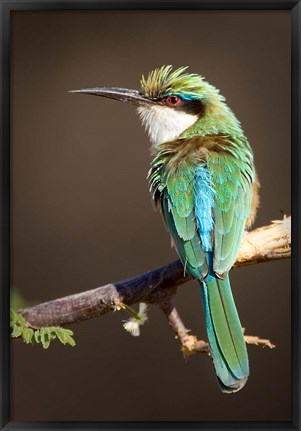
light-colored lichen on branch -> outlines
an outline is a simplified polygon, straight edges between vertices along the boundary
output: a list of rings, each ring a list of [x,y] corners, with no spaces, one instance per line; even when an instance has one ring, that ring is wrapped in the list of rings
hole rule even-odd
[[[285,216],[283,220],[272,221],[270,225],[261,227],[249,232],[246,232],[240,250],[238,257],[234,266],[240,266],[244,264],[254,264],[265,261],[288,258],[291,256],[291,216],[287,217]]]

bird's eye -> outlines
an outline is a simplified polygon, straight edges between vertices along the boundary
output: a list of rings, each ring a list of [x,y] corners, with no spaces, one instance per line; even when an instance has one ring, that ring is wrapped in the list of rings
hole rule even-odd
[[[171,96],[167,96],[164,100],[166,105],[171,107],[175,107],[180,105],[182,103],[182,99],[179,97],[175,95],[169,95]]]

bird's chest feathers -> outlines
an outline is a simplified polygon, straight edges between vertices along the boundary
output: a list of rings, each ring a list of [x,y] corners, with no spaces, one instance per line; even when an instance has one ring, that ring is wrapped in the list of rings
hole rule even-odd
[[[138,113],[145,128],[149,136],[152,145],[156,146],[164,142],[172,141],[178,137],[187,129],[193,125],[198,120],[198,116],[164,106],[154,106],[150,107],[138,107]]]

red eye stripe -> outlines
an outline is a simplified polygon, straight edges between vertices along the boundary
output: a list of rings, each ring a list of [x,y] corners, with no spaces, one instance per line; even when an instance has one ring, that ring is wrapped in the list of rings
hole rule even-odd
[[[175,95],[169,95],[171,96],[167,96],[164,100],[166,105],[171,107],[175,107],[181,105],[183,100],[179,97]]]

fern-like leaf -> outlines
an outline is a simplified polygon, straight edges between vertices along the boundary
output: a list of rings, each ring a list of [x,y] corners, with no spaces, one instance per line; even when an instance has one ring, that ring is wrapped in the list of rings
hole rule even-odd
[[[73,338],[73,331],[60,327],[44,327],[37,329],[30,328],[27,324],[24,318],[21,314],[17,313],[11,308],[10,315],[11,338],[21,338],[25,344],[41,344],[44,349],[48,349],[52,341],[57,338],[63,345],[75,346],[76,344]]]

